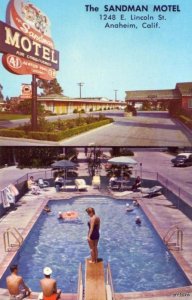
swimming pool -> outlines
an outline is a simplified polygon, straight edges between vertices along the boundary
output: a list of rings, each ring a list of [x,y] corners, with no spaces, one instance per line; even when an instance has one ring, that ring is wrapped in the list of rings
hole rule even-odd
[[[58,281],[58,287],[62,288],[63,292],[73,293],[77,291],[77,272],[80,261],[84,264],[85,258],[89,256],[89,250],[86,239],[88,227],[87,226],[88,217],[84,210],[89,206],[94,207],[101,220],[101,236],[99,244],[99,257],[103,258],[105,265],[109,260],[111,267],[115,291],[120,292],[136,291],[160,289],[164,289],[189,285],[188,281],[172,256],[167,250],[165,246],[140,208],[136,207],[133,212],[126,213],[126,200],[116,200],[106,197],[98,197],[77,197],[70,200],[56,200],[48,202],[52,211],[50,214],[42,213],[17,256],[14,262],[19,264],[19,271],[33,291],[40,291],[39,280],[43,277],[42,271],[45,266],[50,266],[53,270],[53,277]],[[80,222],[64,222],[57,219],[58,211],[74,210],[79,212]],[[135,218],[138,214],[142,220],[142,226],[135,225]],[[5,279],[6,273],[0,284],[1,287],[5,287]]]

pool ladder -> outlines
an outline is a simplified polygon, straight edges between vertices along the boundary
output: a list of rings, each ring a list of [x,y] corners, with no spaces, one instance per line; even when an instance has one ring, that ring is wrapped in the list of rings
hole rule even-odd
[[[9,251],[10,249],[15,247],[19,247],[21,246],[23,242],[23,238],[19,231],[14,227],[10,227],[5,231],[3,235],[4,245],[5,252]]]
[[[173,250],[182,250],[183,248],[183,231],[182,229],[177,226],[179,225],[175,225],[171,227],[170,227],[166,234],[165,235],[163,239],[164,243],[170,248]],[[170,240],[174,238],[176,238],[176,241],[173,242]]]

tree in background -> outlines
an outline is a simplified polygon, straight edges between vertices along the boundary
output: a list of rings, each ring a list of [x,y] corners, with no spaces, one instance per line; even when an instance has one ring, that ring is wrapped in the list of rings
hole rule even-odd
[[[0,101],[4,100],[4,97],[2,93],[3,87],[0,83]]]
[[[32,168],[33,167],[35,168],[48,167],[52,164],[59,154],[64,150],[60,147],[21,147],[23,148],[18,147],[15,151],[16,160],[18,164],[19,167],[28,167]]]
[[[112,147],[110,151],[111,157],[124,156],[134,156],[134,152],[128,148],[126,147],[122,147],[114,146],[116,147]]]
[[[8,166],[16,164],[15,163],[15,154],[14,147],[1,147],[0,156],[0,167],[4,167],[6,165]]]
[[[148,111],[152,110],[152,106],[150,101],[147,100],[143,102],[142,106],[142,110],[144,111]]]
[[[27,99],[23,101],[16,105],[14,109],[18,112],[24,114],[31,114],[32,108],[32,104],[30,99]],[[44,107],[39,103],[37,103],[37,107],[38,115],[43,113],[44,111]]]
[[[58,82],[56,78],[50,81],[44,80],[39,80],[38,84],[40,89],[43,89],[43,93],[42,91],[41,95],[47,95],[54,94],[63,95],[63,90]]]

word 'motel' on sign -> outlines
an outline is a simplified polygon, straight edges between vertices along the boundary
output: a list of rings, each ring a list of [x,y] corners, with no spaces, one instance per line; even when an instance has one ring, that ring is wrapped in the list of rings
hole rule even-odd
[[[7,53],[16,55],[33,61],[55,69],[56,70],[60,69],[59,68],[58,61],[59,63],[59,52],[35,41],[24,35],[19,31],[15,29],[0,21],[0,36],[1,50],[3,53]]]

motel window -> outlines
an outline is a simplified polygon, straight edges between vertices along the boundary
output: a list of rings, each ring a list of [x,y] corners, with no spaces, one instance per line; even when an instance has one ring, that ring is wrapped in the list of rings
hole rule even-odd
[[[192,99],[189,99],[188,104],[188,108],[192,108]]]

